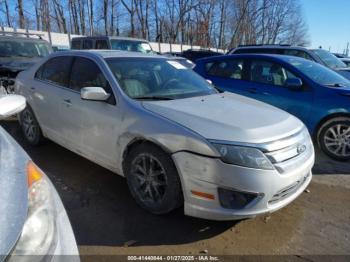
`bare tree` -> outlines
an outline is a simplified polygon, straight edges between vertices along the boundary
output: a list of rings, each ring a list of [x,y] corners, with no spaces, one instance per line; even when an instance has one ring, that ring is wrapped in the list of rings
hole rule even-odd
[[[125,0],[121,0],[122,5],[123,5],[129,14],[130,18],[130,36],[135,36],[135,24],[134,19],[135,11],[134,4],[134,0],[130,0],[130,2],[128,5]]]
[[[23,0],[18,0],[17,11],[18,9],[19,24],[20,28],[25,28],[25,19],[23,9]]]
[[[94,33],[94,11],[93,0],[87,0],[87,6],[89,22],[90,31],[90,35],[93,35]]]
[[[150,1],[148,0],[133,0],[135,9],[135,12],[137,16],[139,24],[140,24],[140,29],[142,38],[149,38],[149,29],[148,18],[150,6]]]
[[[68,31],[77,34],[99,34],[136,36],[154,41],[195,45],[206,47],[214,47],[226,49],[241,44],[265,44],[284,43],[304,45],[308,44],[308,30],[300,6],[300,0],[166,0],[105,0],[101,1],[87,0],[31,0],[32,6],[27,5],[24,0],[11,0],[16,2],[15,8],[6,0],[0,0],[0,12],[6,14],[2,23],[12,26],[17,20],[20,27],[31,26],[31,22],[39,30],[56,30],[64,33]]]
[[[61,1],[57,0],[53,0],[54,8],[56,14],[57,22],[58,26],[60,30],[60,32],[67,33],[67,26],[66,19],[64,13],[63,7]]]
[[[85,17],[85,0],[77,0],[78,5],[78,9],[80,24],[81,33],[84,35],[86,34]]]
[[[0,10],[5,13],[6,17],[6,23],[8,27],[11,27],[12,25],[10,17],[10,13],[9,6],[7,0],[3,0],[1,3],[1,5],[4,4],[5,8],[5,10]]]
[[[74,29],[74,33],[76,34],[80,34],[79,21],[77,9],[76,2],[75,0],[69,0],[69,7],[71,19],[70,18],[71,28],[72,29]]]

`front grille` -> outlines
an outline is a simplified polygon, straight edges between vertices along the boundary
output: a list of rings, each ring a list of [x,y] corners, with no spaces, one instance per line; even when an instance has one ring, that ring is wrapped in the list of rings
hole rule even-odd
[[[274,148],[274,150],[266,152],[265,153],[266,156],[280,173],[284,173],[288,171],[292,170],[296,168],[309,159],[313,152],[313,147],[312,142],[306,130],[302,130],[302,131],[289,138],[279,141],[280,148]]]
[[[287,198],[297,191],[305,182],[308,178],[310,174],[307,175],[301,179],[277,192],[268,202],[268,204],[275,204]]]

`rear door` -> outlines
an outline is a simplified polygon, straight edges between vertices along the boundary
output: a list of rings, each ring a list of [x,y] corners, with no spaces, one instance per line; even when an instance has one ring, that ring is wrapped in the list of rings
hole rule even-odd
[[[250,97],[268,103],[284,110],[296,116],[306,123],[313,100],[312,89],[305,84],[299,89],[290,89],[285,86],[286,80],[289,78],[297,78],[298,76],[296,72],[293,73],[277,62],[261,59],[251,59],[248,65],[247,63],[248,73],[247,77],[250,82],[247,94]]]
[[[72,57],[68,56],[59,56],[50,59],[40,67],[36,73],[35,72],[34,82],[30,83],[29,89],[33,102],[31,105],[42,129],[44,133],[48,135],[53,140],[59,143],[64,142],[65,138],[63,132],[64,127],[61,124],[62,120],[62,115],[60,109],[63,101],[62,98],[69,83],[69,73],[72,61]]]
[[[204,70],[205,78],[211,80],[214,85],[221,90],[240,94],[245,95],[249,83],[243,79],[245,79],[245,60],[236,58],[237,59],[229,58],[223,59],[210,61],[204,64],[202,70]]]

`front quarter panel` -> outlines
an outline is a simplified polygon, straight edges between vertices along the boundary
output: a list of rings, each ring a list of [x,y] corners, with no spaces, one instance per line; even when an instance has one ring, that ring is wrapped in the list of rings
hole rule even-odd
[[[315,89],[315,96],[314,105],[312,108],[309,120],[306,124],[311,134],[315,134],[319,125],[324,119],[328,119],[333,116],[335,117],[342,115],[342,116],[347,115],[350,117],[350,96],[342,95],[340,90],[338,90],[335,88],[330,88],[321,86],[317,86],[317,92]]]
[[[203,137],[189,129],[178,124],[170,120],[144,109],[140,103],[131,103],[123,116],[123,125],[124,127],[117,141],[118,168],[117,172],[123,175],[122,164],[125,157],[125,153],[129,147],[135,142],[142,141],[148,141],[157,145],[170,154],[171,154],[181,151],[193,152],[192,153],[214,157],[218,157],[217,153]]]

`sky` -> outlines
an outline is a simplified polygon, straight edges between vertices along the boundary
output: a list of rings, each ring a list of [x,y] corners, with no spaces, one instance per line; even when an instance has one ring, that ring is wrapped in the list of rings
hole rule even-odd
[[[343,53],[344,49],[346,49],[347,43],[350,42],[350,0],[300,0],[308,27],[311,43],[311,47],[316,48],[320,46],[327,50],[331,49],[332,52],[336,52]]]

